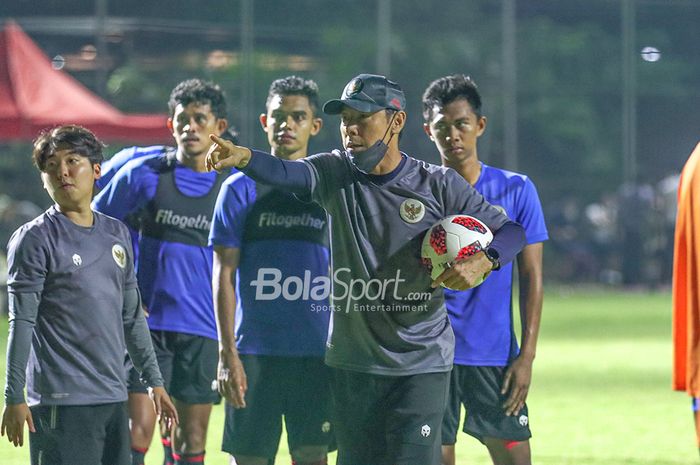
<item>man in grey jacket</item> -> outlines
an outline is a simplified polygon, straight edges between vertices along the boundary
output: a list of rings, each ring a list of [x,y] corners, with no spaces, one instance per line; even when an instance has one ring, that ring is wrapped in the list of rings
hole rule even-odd
[[[99,178],[103,144],[89,131],[79,126],[62,126],[39,135],[34,144],[33,161],[41,173],[43,185],[55,203],[43,214],[19,228],[8,243],[8,287],[10,318],[7,360],[7,380],[1,430],[15,446],[23,445],[24,422],[29,425],[31,463],[86,465],[102,464],[128,465],[130,461],[126,379],[123,361],[126,349],[150,388],[156,412],[168,423],[177,422],[177,412],[163,386],[137,289],[130,235],[125,225],[117,220],[94,211],[90,207],[95,181]],[[26,383],[27,399],[23,396]]]

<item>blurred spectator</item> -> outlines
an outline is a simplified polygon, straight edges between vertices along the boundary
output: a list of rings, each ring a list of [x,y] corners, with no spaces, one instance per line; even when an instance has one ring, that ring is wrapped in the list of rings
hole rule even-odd
[[[651,252],[651,241],[655,238],[654,203],[655,193],[653,187],[647,184],[623,184],[620,189],[619,198],[620,208],[619,220],[621,237],[622,281],[624,285],[632,286],[649,283],[648,257]]]
[[[552,278],[556,281],[571,282],[581,281],[586,282],[595,281],[598,267],[595,255],[592,250],[587,236],[584,232],[585,226],[585,218],[579,201],[571,196],[552,203],[545,213],[548,220],[548,226],[550,233],[551,251],[546,254],[552,258],[546,261],[545,271],[552,274]]]
[[[600,282],[611,285],[620,284],[622,280],[620,269],[620,256],[616,253],[619,249],[619,230],[618,226],[619,208],[617,196],[613,193],[607,192],[602,195],[600,201],[588,205],[585,209],[585,215],[590,233],[588,237],[590,239],[593,252],[596,256],[596,276]]]

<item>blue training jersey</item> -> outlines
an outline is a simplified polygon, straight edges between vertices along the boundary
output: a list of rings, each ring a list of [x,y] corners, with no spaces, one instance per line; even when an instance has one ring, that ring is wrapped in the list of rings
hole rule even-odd
[[[162,155],[168,151],[173,150],[171,147],[160,145],[155,146],[141,147],[135,146],[124,148],[105,161],[101,165],[101,176],[95,183],[96,187],[101,190],[108,185],[111,180],[122,167],[130,161],[134,159],[146,157],[150,158]],[[136,231],[134,225],[127,217],[124,221],[128,228],[132,238],[132,245],[134,252],[134,261],[138,261],[138,231]]]
[[[320,357],[324,355],[330,316],[329,298],[330,291],[329,278],[328,219],[324,210],[317,204],[300,201],[293,195],[259,184],[242,173],[236,173],[224,183],[217,199],[209,244],[240,249],[240,260],[236,275],[236,340],[239,353],[290,357],[303,356]]]
[[[173,169],[167,175],[160,172],[160,160],[165,156],[144,156],[131,160],[121,168],[110,182],[94,199],[92,208],[122,220],[140,218],[149,210],[160,186],[174,184],[170,189],[177,197],[171,202],[197,206],[197,202],[201,202],[198,214],[183,215],[166,208],[154,211],[152,225],[167,228],[197,231],[204,236],[203,244],[189,243],[185,241],[163,239],[156,235],[144,234],[143,230],[138,235],[138,246],[139,252],[136,264],[138,283],[148,315],[149,329],[178,332],[202,336],[217,340],[217,335],[211,287],[213,254],[213,248],[205,244],[211,219],[218,175],[214,172],[196,172],[174,161]],[[143,228],[143,222],[133,227]],[[206,200],[212,198],[208,207]]]
[[[512,296],[513,266],[512,262],[503,266],[500,270],[492,272],[480,286],[466,291],[445,290],[446,305],[455,336],[455,364],[479,366],[504,366],[517,355],[519,350],[513,327],[512,312]],[[542,242],[549,239],[540,202],[535,186],[527,176],[492,167],[482,163],[481,174],[474,187],[490,204],[503,209],[510,219],[521,224],[525,230],[527,244]]]
[[[96,185],[99,189],[103,189],[111,180],[115,175],[125,164],[134,159],[145,157],[152,157],[164,154],[173,148],[161,145],[146,147],[132,147],[124,148],[102,163],[101,168],[101,177],[96,181]]]

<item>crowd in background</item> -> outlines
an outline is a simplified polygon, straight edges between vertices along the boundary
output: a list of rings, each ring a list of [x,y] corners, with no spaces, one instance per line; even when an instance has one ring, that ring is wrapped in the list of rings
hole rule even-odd
[[[549,281],[569,284],[590,283],[648,288],[669,287],[672,276],[673,238],[676,208],[676,194],[679,177],[675,175],[664,178],[656,184],[621,185],[617,190],[603,193],[595,202],[585,204],[570,196],[553,202],[543,201],[551,239],[545,249],[545,275]]]

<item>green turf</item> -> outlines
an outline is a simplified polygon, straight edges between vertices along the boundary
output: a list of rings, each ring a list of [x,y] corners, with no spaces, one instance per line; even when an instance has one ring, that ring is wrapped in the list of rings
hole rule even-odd
[[[589,291],[550,291],[546,297],[542,332],[529,402],[532,431],[533,463],[557,465],[685,465],[699,462],[695,446],[689,398],[670,389],[671,365],[671,326],[670,297],[668,293],[632,293]],[[207,448],[209,465],[228,465],[227,456],[219,452],[224,410],[217,406],[213,415]],[[491,461],[479,443],[461,434],[457,446],[459,464],[487,464]],[[16,450],[3,440],[0,444],[0,464],[17,465],[28,463],[28,450]],[[146,465],[160,465],[162,458],[160,447],[154,444]],[[4,353],[7,328],[3,318],[0,324],[0,349]],[[289,463],[286,446],[283,439],[277,463]],[[4,379],[4,359],[0,363]]]

